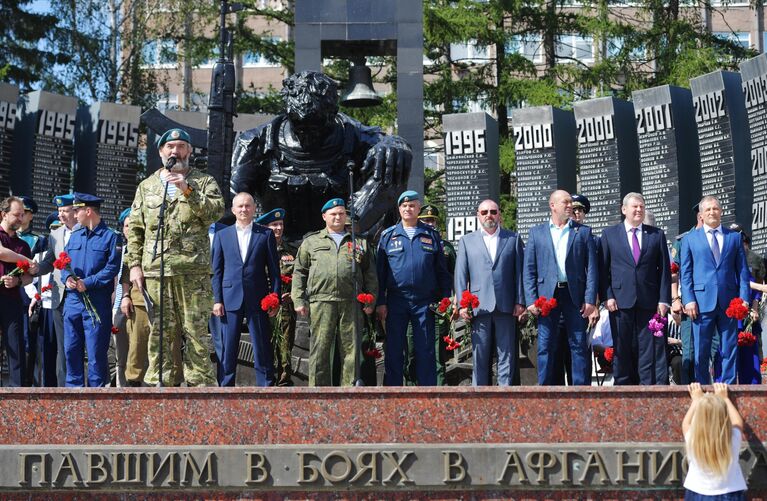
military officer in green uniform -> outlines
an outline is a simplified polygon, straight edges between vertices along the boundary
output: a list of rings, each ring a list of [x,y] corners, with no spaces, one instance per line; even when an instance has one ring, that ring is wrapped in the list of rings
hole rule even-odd
[[[307,234],[298,250],[293,272],[291,296],[297,313],[303,316],[310,314],[309,386],[331,386],[333,381],[332,372],[333,351],[338,348],[342,367],[340,384],[347,387],[356,383],[359,350],[354,336],[361,330],[362,306],[355,297],[355,290],[375,295],[378,288],[376,273],[372,251],[363,239],[356,240],[356,246],[352,245],[351,234],[345,230],[346,213],[344,200],[336,198],[328,201],[322,208],[322,217],[326,225],[323,230]],[[352,260],[356,260],[356,275],[352,275]],[[374,308],[371,304],[363,310],[370,315]]]
[[[163,384],[179,384],[184,379],[188,386],[217,385],[216,376],[210,359],[211,339],[208,330],[208,318],[213,306],[212,288],[209,274],[210,260],[209,226],[224,214],[224,199],[214,178],[190,167],[189,160],[192,150],[191,140],[187,132],[177,128],[166,131],[156,143],[164,166],[173,164],[171,169],[161,168],[139,184],[131,209],[131,222],[128,235],[128,248],[125,260],[130,267],[130,282],[140,290],[146,289],[153,304],[153,316],[149,341],[149,367],[144,379],[148,385],[158,384],[161,369]],[[160,252],[165,252],[164,293],[163,365],[159,367],[159,352]],[[168,189],[165,222],[164,245],[153,258],[159,212],[166,184]],[[182,365],[171,353],[172,348],[179,340],[183,340]]]
[[[435,347],[437,370],[437,386],[445,386],[445,366],[449,355],[444,337],[449,334],[452,321],[446,319],[440,315],[436,315],[436,334]],[[405,377],[405,386],[416,386],[414,346],[411,325],[407,332],[407,351]],[[433,205],[425,205],[421,208],[418,219],[422,222],[437,229],[440,214],[438,208]],[[446,261],[446,265],[452,281],[456,260],[456,254],[454,246],[448,241],[441,239],[442,246]]]
[[[284,239],[284,221],[287,213],[281,208],[275,208],[256,219],[256,223],[266,226],[271,229],[276,239],[278,255],[280,259],[280,273],[283,281],[282,288],[282,301],[276,316],[270,318],[272,329],[272,339],[275,382],[277,386],[292,386],[292,377],[291,356],[295,338],[296,315],[290,293],[290,286],[288,280],[292,280],[293,271],[297,248]]]

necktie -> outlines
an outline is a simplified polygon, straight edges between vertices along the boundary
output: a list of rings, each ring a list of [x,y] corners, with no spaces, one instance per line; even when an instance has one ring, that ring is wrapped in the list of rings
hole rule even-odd
[[[632,240],[632,251],[635,264],[637,264],[639,260],[641,251],[638,238],[637,233],[638,228],[632,228],[631,230],[633,235]]]
[[[718,265],[720,260],[721,254],[719,246],[717,239],[717,235],[718,231],[719,230],[713,229],[708,231],[712,235],[711,246],[711,250],[716,264]]]

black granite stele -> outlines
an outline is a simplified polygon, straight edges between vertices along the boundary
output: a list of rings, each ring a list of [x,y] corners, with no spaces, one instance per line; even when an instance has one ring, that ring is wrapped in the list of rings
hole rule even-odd
[[[702,195],[712,195],[718,198],[723,209],[722,224],[727,225],[737,222],[750,232],[753,191],[749,161],[750,140],[740,74],[732,72],[716,71],[690,80],[700,147]]]
[[[700,200],[700,160],[691,91],[687,89],[666,85],[632,92],[639,146],[642,189],[646,206],[655,215],[656,225],[664,230],[669,240],[687,230],[696,223],[691,208]]]
[[[443,116],[443,126],[445,133],[446,221],[446,239],[456,242],[465,234],[475,230],[477,226],[476,211],[481,200],[490,199],[499,201],[500,172],[499,167],[499,142],[497,121],[485,112],[477,113],[449,114]]]
[[[512,134],[515,146],[517,186],[517,230],[525,242],[531,227],[546,220],[550,215],[548,199],[551,192],[560,188],[574,193],[576,185],[576,139],[575,119],[572,112],[548,106],[515,109],[512,113]]]
[[[19,92],[18,88],[9,84],[0,82],[0,199],[10,195],[11,187],[10,181],[11,173],[12,154],[14,139],[14,131],[16,123],[16,115]]]
[[[19,120],[14,147],[14,159],[11,171],[11,183],[14,194],[25,194],[33,197],[38,205],[40,213],[46,215],[55,210],[52,199],[57,195],[69,192],[72,188],[72,172],[74,163],[74,145],[77,104],[77,98],[58,95],[43,91],[36,91],[21,97]],[[33,223],[34,230],[42,231],[45,217],[36,217]]]
[[[87,107],[82,107],[78,112],[76,151],[77,155],[74,183],[76,190],[94,194],[104,199],[101,214],[107,225],[116,228],[118,215],[132,203],[137,185],[139,129],[141,109],[137,106],[99,102]]]
[[[591,206],[586,222],[598,236],[604,228],[620,221],[622,198],[627,193],[640,191],[641,187],[638,146],[633,107],[629,102],[610,97],[605,97],[574,103],[574,111],[577,133],[580,193],[589,199]]]
[[[751,145],[750,156],[751,175],[753,190],[753,198],[751,214],[751,226],[752,248],[762,256],[767,250],[767,57],[764,53],[740,64],[742,80],[742,87],[749,124]]]

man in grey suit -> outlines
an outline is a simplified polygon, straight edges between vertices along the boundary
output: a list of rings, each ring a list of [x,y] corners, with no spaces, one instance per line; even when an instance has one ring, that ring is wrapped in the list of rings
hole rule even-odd
[[[497,379],[500,386],[510,386],[515,372],[518,353],[515,318],[525,312],[522,274],[524,259],[524,244],[516,233],[500,227],[500,212],[498,204],[491,200],[485,200],[479,206],[477,213],[480,229],[464,236],[459,243],[455,271],[454,288],[457,299],[465,289],[477,296],[480,304],[472,319],[473,385],[489,385],[491,381],[492,348],[495,343],[497,350]],[[458,312],[466,321],[471,319],[466,308]]]
[[[53,328],[46,329],[46,332],[55,333],[55,338],[44,339],[42,349],[43,386],[64,386],[66,377],[66,368],[63,343],[64,337],[63,311],[65,287],[61,279],[61,271],[53,268],[53,263],[64,249],[77,222],[75,217],[74,198],[70,193],[54,197],[53,203],[57,206],[59,218],[62,226],[52,231],[48,239],[48,248],[39,266],[38,276],[53,272],[51,284],[51,307],[53,323]]]

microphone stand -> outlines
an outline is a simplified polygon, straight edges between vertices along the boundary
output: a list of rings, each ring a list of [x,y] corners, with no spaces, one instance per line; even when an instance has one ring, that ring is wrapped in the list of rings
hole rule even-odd
[[[152,257],[152,262],[156,259],[158,248],[158,242],[160,245],[160,266],[159,289],[159,363],[159,387],[163,387],[163,353],[164,349],[163,345],[164,339],[164,291],[165,253],[164,248],[165,226],[165,213],[167,202],[168,182],[164,180],[164,189],[163,198],[158,217],[158,224]],[[170,157],[167,161],[165,168],[170,172],[170,170],[176,162],[176,157]]]
[[[354,293],[355,301],[359,294],[359,284],[357,278],[357,260],[356,262],[357,252],[355,223],[354,190],[354,185],[353,181],[355,164],[353,160],[349,160],[347,163],[350,197],[349,208],[351,223],[350,227],[351,231],[352,257],[351,266],[354,285]],[[358,322],[354,321],[354,327],[355,375],[354,386],[364,386],[361,376],[361,362],[360,358],[361,346],[360,331]],[[374,337],[374,332],[369,334]],[[362,315],[367,315],[364,311]]]

